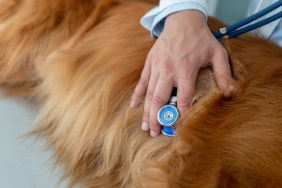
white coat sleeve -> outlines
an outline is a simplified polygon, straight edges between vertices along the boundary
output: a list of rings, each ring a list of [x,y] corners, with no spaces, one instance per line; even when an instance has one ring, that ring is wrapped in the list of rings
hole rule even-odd
[[[151,10],[142,17],[140,22],[142,26],[151,32],[152,37],[158,37],[159,35],[162,31],[164,26],[165,18],[169,15],[173,13],[181,11],[190,9],[197,10],[203,13],[207,20],[207,1],[205,0],[160,0],[159,6],[156,7]]]

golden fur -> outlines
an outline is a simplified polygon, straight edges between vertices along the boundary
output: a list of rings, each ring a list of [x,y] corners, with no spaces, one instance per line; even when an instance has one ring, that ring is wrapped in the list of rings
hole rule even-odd
[[[86,188],[95,187],[222,187],[282,187],[282,49],[266,40],[247,36],[226,40],[221,42],[229,52],[236,88],[234,92],[227,95],[222,94],[217,88],[209,69],[201,71],[197,84],[197,92],[192,109],[180,119],[177,125],[177,135],[174,139],[162,136],[153,139],[147,133],[140,130],[143,107],[129,109],[129,100],[140,75],[146,56],[154,41],[145,30],[140,27],[139,18],[155,4],[148,0],[53,0],[49,1],[39,0],[1,0],[0,5],[0,85],[6,95],[19,95],[36,97],[40,106],[37,127],[34,131],[37,135],[45,136],[48,144],[55,151],[54,160],[64,167],[64,177],[70,177],[70,185],[79,184]],[[210,28],[214,30],[222,25],[211,19]]]

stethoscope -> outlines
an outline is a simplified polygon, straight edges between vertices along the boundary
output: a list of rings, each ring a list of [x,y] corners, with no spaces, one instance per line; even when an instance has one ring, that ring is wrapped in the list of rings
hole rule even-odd
[[[253,30],[257,28],[261,27],[282,17],[282,11],[279,12],[265,19],[249,25],[246,25],[252,22],[274,10],[278,8],[282,5],[282,0],[278,0],[277,2],[262,10],[257,13],[246,18],[232,25],[220,29],[216,32],[214,34],[215,38],[219,40],[227,38],[233,38],[237,36]],[[164,135],[172,137],[176,135],[176,129],[175,124],[177,120],[178,120],[180,116],[179,112],[177,108],[177,90],[175,87],[172,92],[171,97],[168,104],[162,107],[159,111],[157,115],[158,117],[157,116],[158,121],[161,126],[161,131]]]
[[[279,12],[269,17],[255,23],[249,25],[246,24],[248,24],[256,20],[265,15],[278,8],[282,5],[282,0],[278,0],[278,1],[269,6],[262,10],[232,25],[220,29],[216,32],[214,34],[215,38],[219,40],[227,38],[233,38],[237,36],[253,30],[263,26],[278,19],[282,17],[282,11]],[[246,27],[242,27],[246,25],[247,25]]]
[[[176,134],[175,124],[179,117],[179,112],[177,108],[177,90],[178,89],[174,88],[173,89],[169,103],[161,108],[158,113],[157,116],[158,121],[161,126],[161,133],[167,136],[175,136]]]

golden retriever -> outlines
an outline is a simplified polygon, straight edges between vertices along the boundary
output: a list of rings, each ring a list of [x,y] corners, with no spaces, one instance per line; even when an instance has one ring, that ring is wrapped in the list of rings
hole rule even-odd
[[[282,187],[282,49],[266,40],[246,35],[233,39],[223,40],[222,45],[228,50],[236,88],[232,93],[225,95],[218,90],[211,72],[208,68],[201,71],[197,81],[197,92],[191,109],[177,122],[177,135],[174,139],[162,135],[152,139],[147,133],[140,130],[143,107],[141,106],[136,109],[129,109],[130,98],[142,70],[146,56],[154,42],[147,31],[141,28],[138,21],[144,13],[154,6],[157,1],[148,0],[0,0],[0,85],[4,93],[9,96],[22,95],[36,98],[40,107],[35,134],[46,137],[47,143],[54,151],[54,160],[65,168],[63,177],[70,177],[70,186],[78,184],[85,188],[96,187],[187,187],[191,188],[236,187],[244,188],[259,187]],[[212,32],[223,25],[211,19],[209,24]]]

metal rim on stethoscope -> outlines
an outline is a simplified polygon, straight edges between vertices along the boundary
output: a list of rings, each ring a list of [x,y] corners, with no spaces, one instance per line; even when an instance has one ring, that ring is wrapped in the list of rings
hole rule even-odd
[[[162,107],[159,111],[157,117],[158,121],[160,124],[160,125],[168,127],[174,126],[173,125],[177,120],[179,116],[179,114],[178,110],[175,106],[171,105],[166,105]],[[172,115],[172,118],[168,119],[165,118],[166,114]]]

